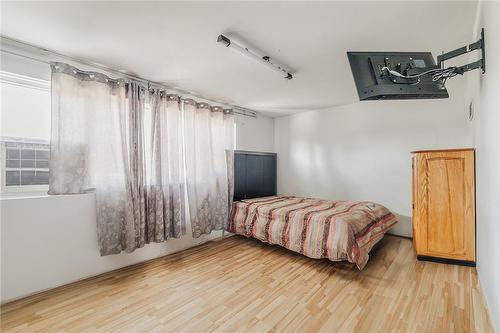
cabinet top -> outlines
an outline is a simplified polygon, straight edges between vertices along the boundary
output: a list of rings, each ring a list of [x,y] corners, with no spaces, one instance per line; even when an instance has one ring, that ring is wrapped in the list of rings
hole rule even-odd
[[[418,153],[439,152],[444,152],[463,151],[475,151],[475,148],[454,148],[452,149],[437,149],[431,150],[433,149],[427,150],[420,150],[410,152],[413,154]]]

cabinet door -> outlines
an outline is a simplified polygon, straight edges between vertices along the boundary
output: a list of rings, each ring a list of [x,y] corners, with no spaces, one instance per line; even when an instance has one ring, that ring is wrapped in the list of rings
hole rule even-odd
[[[414,187],[415,202],[414,217],[415,244],[418,254],[437,257],[471,261],[475,261],[475,245],[474,178],[474,151],[449,151],[420,153],[415,156]]]

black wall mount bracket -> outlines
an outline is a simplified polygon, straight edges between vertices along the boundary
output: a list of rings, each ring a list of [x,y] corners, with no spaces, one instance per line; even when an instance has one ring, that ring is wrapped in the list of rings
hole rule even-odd
[[[444,63],[445,61],[476,50],[481,50],[481,59],[471,63],[461,66],[456,69],[464,73],[476,69],[481,68],[483,74],[486,72],[485,55],[485,40],[484,27],[481,31],[481,38],[477,41],[473,43],[451,51],[442,54],[437,57],[437,63],[438,67],[444,67]]]

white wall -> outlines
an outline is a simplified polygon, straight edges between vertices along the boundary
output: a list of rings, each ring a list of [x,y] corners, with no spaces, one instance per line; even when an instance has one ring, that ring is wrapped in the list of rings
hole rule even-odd
[[[483,76],[477,72],[470,76],[469,94],[475,105],[474,132],[474,141],[476,148],[476,213],[478,270],[480,279],[487,301],[492,321],[496,330],[500,332],[500,290],[499,286],[500,278],[500,214],[498,208],[500,201],[500,64],[500,2],[483,1],[479,4],[474,38],[478,38],[480,29],[485,27],[486,53],[486,72]]]
[[[463,96],[466,85],[464,78],[456,78],[447,84],[450,95],[450,99],[430,100],[373,101],[356,103],[327,110],[313,111],[275,119],[275,147],[278,154],[278,193],[283,194],[303,195],[330,199],[371,200],[385,205],[399,216],[399,222],[391,232],[405,236],[411,236],[411,151],[415,150],[472,146],[471,126],[467,117],[468,108]]]
[[[237,114],[235,116],[235,121],[237,129],[236,134],[236,144],[238,150],[269,152],[274,152],[274,119],[260,114],[258,114],[256,118],[244,116]]]

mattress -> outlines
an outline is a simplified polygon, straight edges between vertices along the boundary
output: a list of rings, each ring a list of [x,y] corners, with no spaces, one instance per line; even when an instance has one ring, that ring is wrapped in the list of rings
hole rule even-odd
[[[396,217],[385,206],[369,201],[335,201],[289,196],[272,196],[268,197],[241,200],[234,202],[229,227],[230,231],[236,234],[254,238],[272,244],[276,244],[311,258],[327,258],[332,261],[348,261],[355,264],[360,270],[364,268],[368,260],[370,252],[374,245],[381,240],[386,232],[397,223]]]

